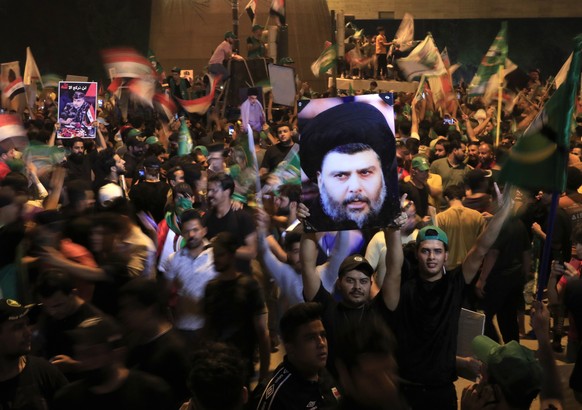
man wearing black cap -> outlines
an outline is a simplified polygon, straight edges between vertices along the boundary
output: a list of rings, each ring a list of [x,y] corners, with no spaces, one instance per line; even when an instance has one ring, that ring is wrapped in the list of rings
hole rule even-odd
[[[21,409],[44,410],[50,407],[54,395],[59,389],[67,384],[65,377],[52,365],[43,359],[29,355],[31,349],[32,333],[27,316],[29,309],[12,299],[0,299],[0,409]]]
[[[313,184],[317,184],[319,195],[308,204],[311,216],[308,222],[315,230],[332,231],[342,229],[357,229],[367,226],[385,226],[397,215],[398,201],[394,136],[383,114],[372,105],[359,102],[353,102],[339,105],[324,111],[308,122],[301,132],[300,152],[302,169]]]
[[[321,303],[323,311],[322,318],[327,334],[329,346],[329,356],[327,367],[337,377],[335,366],[335,347],[339,333],[349,324],[358,323],[368,320],[369,315],[385,315],[387,303],[395,295],[388,297],[395,287],[393,282],[395,275],[383,281],[381,292],[372,299],[371,294],[373,283],[372,277],[374,270],[367,260],[362,255],[351,255],[345,258],[339,268],[335,288],[340,297],[339,303],[324,287],[321,279],[316,270],[317,250],[317,243],[315,234],[304,234],[301,243],[303,294],[306,301],[313,301]],[[402,255],[388,250],[387,259],[387,270],[392,271],[400,269],[403,259]],[[394,237],[396,242],[400,243],[400,232],[393,228],[387,228],[387,236]],[[405,217],[399,217],[395,223],[401,223]]]
[[[239,60],[243,60],[244,59],[233,52],[233,45],[236,43],[237,37],[233,32],[227,32],[224,36],[224,41],[220,43],[213,53],[208,63],[208,72],[216,76],[219,75],[222,81],[225,81],[231,76],[224,64],[224,62],[232,58]]]
[[[264,28],[263,26],[256,24],[252,26],[252,35],[246,38],[248,57],[249,59],[258,58],[262,58],[266,57],[266,49],[265,45],[261,40],[261,38]]]

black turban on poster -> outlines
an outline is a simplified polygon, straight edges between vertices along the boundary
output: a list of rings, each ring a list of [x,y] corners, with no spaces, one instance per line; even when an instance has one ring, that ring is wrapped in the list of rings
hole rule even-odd
[[[385,176],[394,165],[395,151],[395,141],[394,136],[383,114],[374,106],[366,103],[356,102],[350,102],[341,104],[326,110],[310,120],[301,132],[300,149],[301,166],[306,175],[315,183],[317,173],[320,169],[325,155],[334,148],[351,143],[360,143],[369,145],[380,157]]]

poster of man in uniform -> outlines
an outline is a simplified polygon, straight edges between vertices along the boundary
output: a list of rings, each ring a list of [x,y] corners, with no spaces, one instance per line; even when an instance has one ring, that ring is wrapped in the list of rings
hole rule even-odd
[[[306,231],[329,231],[385,227],[400,213],[397,170],[395,150],[393,97],[391,93],[298,101],[300,140],[300,156],[302,172],[302,200],[308,208],[310,214],[305,225]]]
[[[59,82],[58,97],[58,115],[60,127],[57,133],[57,138],[71,138],[75,137],[88,138],[95,138],[96,134],[96,129],[93,124],[97,117],[95,108],[98,88],[96,82],[78,82],[65,81]]]

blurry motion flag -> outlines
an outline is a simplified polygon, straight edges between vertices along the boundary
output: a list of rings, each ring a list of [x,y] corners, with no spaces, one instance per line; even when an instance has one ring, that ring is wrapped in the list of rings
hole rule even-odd
[[[509,157],[500,174],[500,180],[534,191],[541,190],[562,193],[565,189],[569,147],[570,126],[580,79],[582,51],[582,35],[578,35],[574,40],[574,49],[570,66],[563,84],[554,93],[522,136],[511,149]]]
[[[217,84],[220,82],[220,75],[215,77],[211,77],[211,87],[210,93],[205,96],[192,100],[184,100],[176,98],[176,99],[183,108],[186,111],[191,114],[197,114],[202,115],[206,113],[212,104],[213,102]]]
[[[130,78],[141,78],[145,76],[153,76],[154,72],[152,65],[148,60],[133,49],[127,48],[117,48],[113,49],[107,49],[102,51],[102,56],[106,70],[110,75],[111,78],[117,78],[121,77]]]
[[[165,93],[156,93],[153,99],[156,106],[162,112],[163,112],[166,118],[166,122],[168,122],[173,118],[177,111],[176,105],[172,99]]]
[[[469,96],[484,95],[492,76],[499,73],[499,67],[505,64],[508,52],[507,35],[507,22],[503,22],[502,26],[490,48],[484,56],[479,67],[468,88],[468,92]],[[499,83],[499,79],[497,79],[497,84],[494,85],[497,87]]]
[[[430,33],[421,43],[416,46],[408,56],[397,60],[397,64],[406,76],[408,81],[421,77],[423,74],[428,76],[433,75],[441,75],[446,73],[446,69],[443,62],[440,54]]]
[[[327,43],[327,46],[320,55],[317,60],[313,62],[311,66],[311,70],[315,76],[319,78],[321,74],[325,73],[335,65],[337,60],[337,51],[338,49],[337,44],[331,44]]]
[[[245,9],[251,21],[251,24],[255,24],[256,8],[256,0],[250,0]]]
[[[14,148],[21,150],[28,145],[28,140],[26,132],[18,116],[10,114],[0,114],[0,147],[5,150],[8,150]]]
[[[412,48],[414,40],[414,23],[413,16],[409,13],[406,12],[400,25],[396,33],[394,38],[400,45],[400,50],[405,51]]]
[[[50,73],[51,74],[46,74],[42,76],[43,88],[58,88],[58,86],[59,82],[63,81],[63,78],[62,78],[56,74]]]
[[[270,15],[276,18],[278,22],[278,25],[285,25],[286,23],[286,19],[285,0],[272,0],[271,2],[270,11]]]

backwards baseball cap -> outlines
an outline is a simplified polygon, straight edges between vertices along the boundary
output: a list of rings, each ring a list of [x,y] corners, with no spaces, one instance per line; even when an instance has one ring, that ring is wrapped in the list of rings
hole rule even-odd
[[[446,233],[441,229],[435,226],[430,225],[421,229],[418,233],[417,237],[416,242],[419,243],[426,240],[438,240],[442,242],[448,246],[448,238]]]
[[[107,207],[111,205],[115,199],[123,197],[123,192],[122,188],[118,185],[113,183],[108,183],[100,188],[98,194],[99,204],[104,207]]]
[[[233,39],[237,39],[237,37],[233,32],[229,31],[230,32],[226,32],[224,36],[225,39],[231,38]]]
[[[374,272],[373,268],[366,259],[367,258],[357,254],[346,257],[340,266],[338,273],[338,277],[342,277],[347,273],[353,270],[359,271],[365,274],[366,276],[371,277]]]
[[[502,345],[485,336],[479,335],[472,340],[472,347],[478,359],[487,365],[487,372],[491,381],[499,386],[508,402],[513,406],[528,406],[538,393],[541,387],[543,374],[542,368],[533,351],[515,341]]]
[[[182,72],[181,71],[181,68],[176,66],[174,66],[171,70],[171,72],[178,73]]]
[[[120,326],[112,319],[107,317],[91,317],[83,321],[74,329],[68,332],[69,336],[73,339],[76,344],[84,344],[88,345],[107,344],[113,347],[118,347],[123,338],[123,333]]]
[[[23,306],[18,302],[12,299],[6,299],[2,298],[0,301],[0,323],[3,323],[7,321],[13,321],[18,320],[26,316],[32,306]]]
[[[423,156],[417,156],[412,159],[411,165],[412,167],[421,171],[427,171],[430,167],[430,166],[427,159]]]

